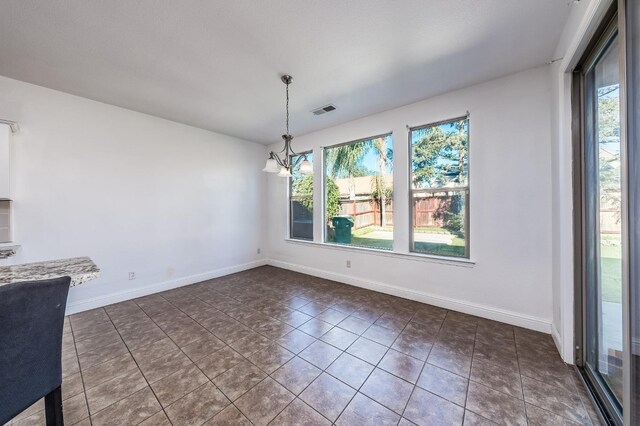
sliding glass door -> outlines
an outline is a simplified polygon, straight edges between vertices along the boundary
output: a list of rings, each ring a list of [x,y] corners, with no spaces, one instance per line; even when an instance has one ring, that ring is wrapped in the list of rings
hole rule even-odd
[[[625,417],[631,425],[640,425],[640,1],[625,1],[624,25],[625,35],[625,51],[623,52],[626,64],[626,110],[626,126],[628,178],[629,216],[628,227],[629,245],[629,303],[629,353],[628,360],[629,382],[629,397],[625,407],[628,412]]]
[[[584,142],[583,159],[584,181],[584,253],[585,257],[584,294],[585,333],[584,346],[585,369],[611,406],[618,413],[622,413],[624,346],[623,298],[623,204],[627,205],[622,190],[622,159],[620,107],[620,48],[618,31],[612,27],[604,36],[583,73]]]
[[[640,1],[618,0],[612,6],[575,71],[572,103],[574,111],[574,176],[576,255],[576,362],[588,386],[609,422],[615,424],[640,425]]]
[[[613,423],[623,424],[625,402],[625,374],[628,370],[628,325],[626,303],[628,303],[628,275],[625,270],[628,265],[628,214],[626,141],[622,115],[625,98],[621,57],[625,51],[623,35],[619,29],[618,14],[611,11],[598,34],[597,39],[593,40],[575,75],[574,107],[580,107],[579,124],[574,129],[578,147],[574,164],[580,173],[577,183],[579,203],[576,218],[578,235],[579,289],[579,330],[577,363],[602,408]]]

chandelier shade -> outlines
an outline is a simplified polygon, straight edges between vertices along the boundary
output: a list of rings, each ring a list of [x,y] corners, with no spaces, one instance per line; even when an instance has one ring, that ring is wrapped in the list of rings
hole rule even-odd
[[[291,177],[292,175],[290,171],[286,168],[282,166],[278,174],[279,177]]]
[[[312,174],[313,172],[313,170],[310,162],[309,161],[305,159],[300,165],[299,172],[303,174]]]
[[[275,159],[271,158],[267,159],[266,164],[262,171],[270,173],[277,173],[281,170],[277,163]]]

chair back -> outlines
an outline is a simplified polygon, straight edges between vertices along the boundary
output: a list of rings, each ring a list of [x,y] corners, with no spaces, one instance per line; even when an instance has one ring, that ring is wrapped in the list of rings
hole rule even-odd
[[[67,277],[46,280],[15,283],[0,286],[0,424],[4,424],[34,403],[61,385],[62,379],[61,353],[62,349],[62,338],[67,297],[71,279]]]

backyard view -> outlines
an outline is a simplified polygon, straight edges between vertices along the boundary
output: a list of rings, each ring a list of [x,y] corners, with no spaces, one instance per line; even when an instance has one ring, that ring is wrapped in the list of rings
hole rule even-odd
[[[463,118],[411,130],[411,187],[412,251],[445,256],[469,257],[467,240],[468,176],[468,120]],[[393,250],[394,223],[393,164],[393,143],[391,135],[384,135],[325,148],[325,242],[330,243],[386,250]],[[300,174],[294,169],[291,181],[291,238],[312,239],[313,176]],[[311,161],[311,153],[306,155]]]
[[[325,173],[326,179],[326,242],[379,249],[391,250],[393,245],[393,142],[390,134],[358,141],[325,149],[326,167]]]
[[[445,256],[468,257],[467,233],[468,183],[468,120],[464,118],[414,129],[411,130],[411,161],[413,237],[413,251]]]

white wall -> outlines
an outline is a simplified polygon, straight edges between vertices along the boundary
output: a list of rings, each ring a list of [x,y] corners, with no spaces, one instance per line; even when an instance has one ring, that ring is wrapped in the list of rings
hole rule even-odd
[[[408,139],[406,125],[413,126],[459,116],[470,111],[470,153],[471,217],[470,232],[472,265],[420,259],[403,255],[381,254],[309,243],[286,242],[287,228],[286,181],[275,176],[268,177],[269,209],[269,258],[274,264],[404,296],[547,332],[551,332],[552,312],[551,274],[552,270],[551,207],[550,80],[547,65],[364,118],[342,125],[294,138],[294,149],[301,151],[313,148],[317,177],[319,172],[320,147],[392,131],[394,140],[394,214],[397,251],[407,253],[409,244],[408,195]],[[316,240],[320,239],[320,207],[314,213]],[[316,184],[315,204],[319,207],[320,195]],[[352,269],[346,269],[346,259],[351,259]]]
[[[22,246],[17,256],[9,261],[17,263],[78,256],[90,256],[102,270],[102,278],[72,289],[69,298],[69,312],[82,310],[257,265],[261,259],[256,250],[264,245],[262,225],[265,180],[261,171],[266,153],[264,146],[5,78],[0,77],[0,117],[19,121],[21,131],[13,136],[13,162],[14,240]],[[128,280],[128,271],[135,271],[138,279]]]
[[[11,157],[11,130],[9,124],[0,124],[0,199],[5,198],[11,199],[10,188],[11,190],[10,177],[11,165],[10,161]]]

